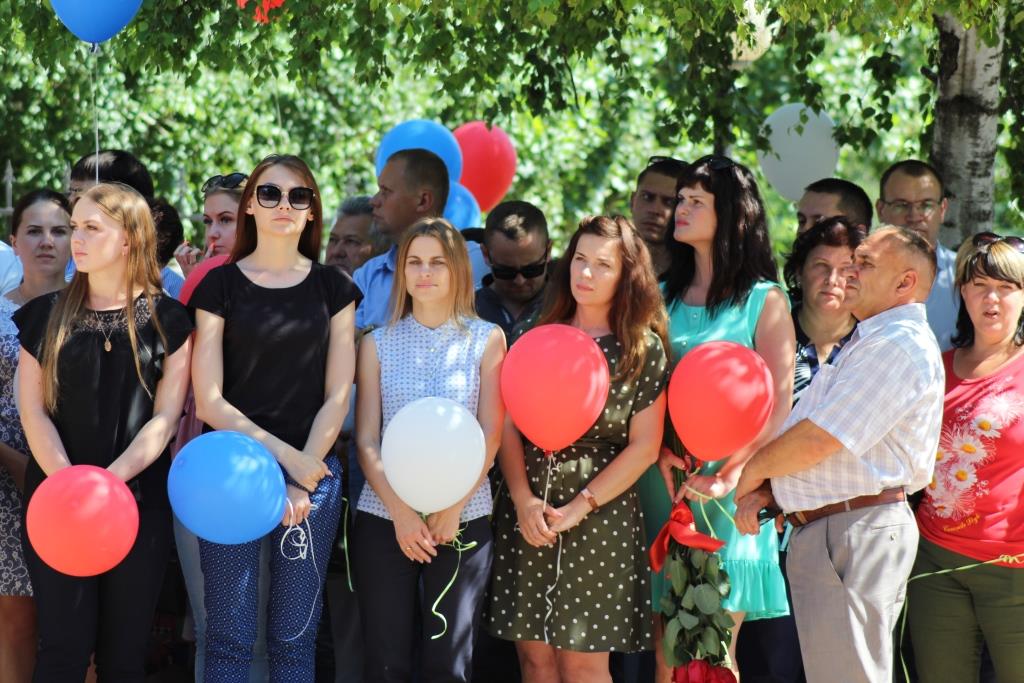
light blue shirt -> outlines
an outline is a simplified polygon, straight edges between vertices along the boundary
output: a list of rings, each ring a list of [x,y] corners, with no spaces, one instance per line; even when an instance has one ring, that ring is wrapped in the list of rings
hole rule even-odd
[[[21,261],[10,246],[4,242],[0,242],[0,294],[5,294],[19,286],[22,280],[23,272]]]
[[[385,326],[390,318],[390,299],[397,257],[397,246],[393,246],[386,252],[370,259],[353,273],[353,280],[363,294],[363,298],[356,311],[355,325],[358,330],[369,326]],[[484,277],[490,272],[484,260],[480,245],[474,242],[467,242],[467,249],[473,272],[474,288],[479,288]]]
[[[184,278],[167,265],[161,271],[163,289],[176,300],[180,300],[180,292],[184,284]]]
[[[940,245],[937,249],[937,271],[935,280],[925,305],[928,322],[943,352],[952,348],[952,338],[955,333],[960,303],[959,291],[955,283],[955,271],[956,253]]]

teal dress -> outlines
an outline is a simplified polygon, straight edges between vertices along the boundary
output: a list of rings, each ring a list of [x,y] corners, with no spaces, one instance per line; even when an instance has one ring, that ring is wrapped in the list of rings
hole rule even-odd
[[[742,535],[713,502],[702,503],[690,502],[698,531],[712,533],[704,519],[710,521],[715,536],[727,543],[720,552],[724,568],[729,574],[732,590],[722,604],[729,611],[746,613],[744,621],[773,618],[790,614],[784,581],[778,562],[778,537],[773,524],[765,524],[758,536]],[[722,309],[712,318],[704,306],[690,306],[678,301],[669,306],[669,337],[673,357],[676,361],[699,344],[712,341],[732,341],[753,349],[756,329],[768,292],[780,286],[774,282],[763,281],[756,284],[743,304]],[[672,504],[657,466],[650,468],[639,480],[641,504],[645,520],[649,547],[669,516]],[[662,574],[652,574],[652,602],[656,606],[667,589],[667,581]],[[718,472],[727,460],[703,463],[698,474],[712,475]],[[734,494],[730,493],[719,501],[732,515],[735,511]]]

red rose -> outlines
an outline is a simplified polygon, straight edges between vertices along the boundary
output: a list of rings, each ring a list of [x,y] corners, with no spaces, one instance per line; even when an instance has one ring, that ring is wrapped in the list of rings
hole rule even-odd
[[[738,683],[734,674],[730,669],[719,666],[712,669],[707,679],[707,683]]]
[[[673,683],[737,683],[735,676],[731,670],[725,667],[711,665],[705,660],[697,659],[690,661],[687,665],[675,668],[673,672]]]

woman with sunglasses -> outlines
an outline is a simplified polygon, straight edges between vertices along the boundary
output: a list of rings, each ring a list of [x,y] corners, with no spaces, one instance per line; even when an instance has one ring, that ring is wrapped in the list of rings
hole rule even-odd
[[[608,362],[611,379],[607,402],[598,422],[576,442],[547,458],[539,447],[525,440],[509,419],[506,423],[499,460],[508,487],[499,495],[495,515],[495,563],[486,620],[490,634],[516,643],[524,681],[531,683],[587,681],[610,683],[609,653],[649,650],[653,644],[648,565],[636,481],[655,460],[662,440],[665,407],[664,384],[667,361],[664,349],[665,315],[648,251],[631,222],[620,216],[592,216],[582,219],[552,277],[537,324],[568,324],[591,336]]]
[[[266,620],[269,673],[271,681],[314,681],[314,650],[325,570],[341,512],[340,465],[332,450],[346,412],[355,369],[354,310],[360,292],[345,273],[317,262],[322,232],[322,209],[317,185],[307,165],[296,156],[271,155],[255,168],[241,198],[239,226],[230,262],[211,271],[199,284],[190,302],[196,309],[196,347],[193,375],[197,414],[209,430],[233,430],[258,439],[282,465],[287,481],[287,504],[281,525],[269,534],[271,551],[269,567],[270,594]],[[261,539],[235,546],[199,541],[207,619],[205,680],[220,683],[247,680],[257,631]],[[309,552],[287,552],[297,544]]]
[[[985,232],[964,243],[957,256],[956,279],[961,298],[953,349],[944,354],[946,385],[942,431],[937,451],[934,475],[916,511],[921,537],[912,576],[942,572],[983,562],[997,561],[965,571],[924,577],[909,582],[907,606],[917,672],[921,683],[977,680],[983,641],[987,645],[998,681],[1024,681],[1024,554],[1024,470],[1021,466],[1024,439],[1024,239]]]
[[[216,256],[228,256],[232,251],[234,245],[239,205],[248,175],[238,172],[234,172],[226,175],[216,175],[210,178],[202,185],[201,192],[204,196],[203,221],[205,228],[203,250],[193,246],[185,241],[175,250],[174,255],[186,279],[201,259]]]
[[[73,577],[51,568],[38,556],[26,538],[23,544],[38,610],[39,636],[34,682],[83,681],[93,653],[99,680],[143,681],[147,642],[172,544],[171,517],[167,493],[169,458],[167,448],[180,416],[188,381],[192,324],[185,307],[164,294],[156,255],[156,236],[150,208],[138,192],[119,183],[102,183],[87,190],[77,199],[71,218],[70,247],[78,269],[67,289],[32,299],[14,314],[21,346],[17,380],[17,404],[32,458],[25,473],[26,501],[47,476],[74,464],[103,467],[128,484],[138,502],[139,526],[132,550],[116,567],[94,577]]]
[[[699,531],[713,534],[727,543],[720,553],[733,590],[723,603],[735,622],[730,653],[735,668],[735,645],[742,621],[787,615],[789,611],[784,582],[778,563],[778,539],[773,525],[765,525],[760,536],[743,536],[711,500],[718,499],[730,513],[735,509],[732,493],[745,463],[765,440],[775,433],[790,410],[794,374],[795,338],[787,297],[780,286],[771,248],[765,212],[755,180],[747,168],[725,157],[707,156],[696,161],[680,174],[673,230],[667,241],[672,265],[663,279],[663,292],[669,315],[669,335],[673,356],[677,360],[702,342],[730,341],[755,349],[766,361],[775,382],[775,405],[767,424],[754,443],[724,459],[704,464],[676,491],[673,468],[687,469],[683,460],[667,448],[662,451],[658,467],[648,471],[641,482],[649,542],[668,519],[673,499],[689,499]],[[658,605],[666,587],[666,578],[655,574],[653,604]],[[662,681],[669,675],[667,667],[659,666]],[[710,530],[704,520],[711,520]]]
[[[0,680],[21,683],[31,679],[36,649],[36,610],[21,541],[22,525],[21,513],[26,469],[31,458],[15,402],[15,377],[20,347],[17,328],[11,317],[22,305],[39,296],[62,289],[65,285],[64,273],[70,256],[70,207],[64,195],[45,189],[30,192],[19,199],[14,206],[11,221],[11,244],[22,266],[24,277],[19,285],[0,298]]]

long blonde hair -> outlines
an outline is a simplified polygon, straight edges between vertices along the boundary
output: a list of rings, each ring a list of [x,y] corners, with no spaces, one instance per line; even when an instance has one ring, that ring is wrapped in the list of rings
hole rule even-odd
[[[141,195],[129,186],[119,183],[102,183],[87,190],[79,199],[85,198],[97,204],[103,212],[124,228],[127,242],[127,263],[124,286],[127,296],[125,316],[135,367],[141,384],[148,394],[153,398],[153,389],[145,385],[138,348],[138,333],[135,326],[136,305],[132,293],[136,287],[141,286],[156,330],[165,349],[167,345],[166,335],[157,318],[153,296],[162,290],[162,281],[156,257],[156,233],[149,206]],[[70,284],[58,296],[48,322],[42,350],[43,398],[45,407],[51,414],[55,412],[59,388],[58,369],[60,351],[68,340],[76,322],[84,316],[89,286],[87,273],[76,272]]]
[[[450,277],[449,305],[448,318],[455,318],[459,322],[476,317],[472,270],[465,241],[461,233],[443,218],[424,218],[407,230],[398,248],[391,297],[391,311],[390,324],[396,323],[412,311],[412,299],[407,290],[407,282],[405,274],[405,264],[412,241],[417,237],[426,236],[434,238],[441,244]]]

